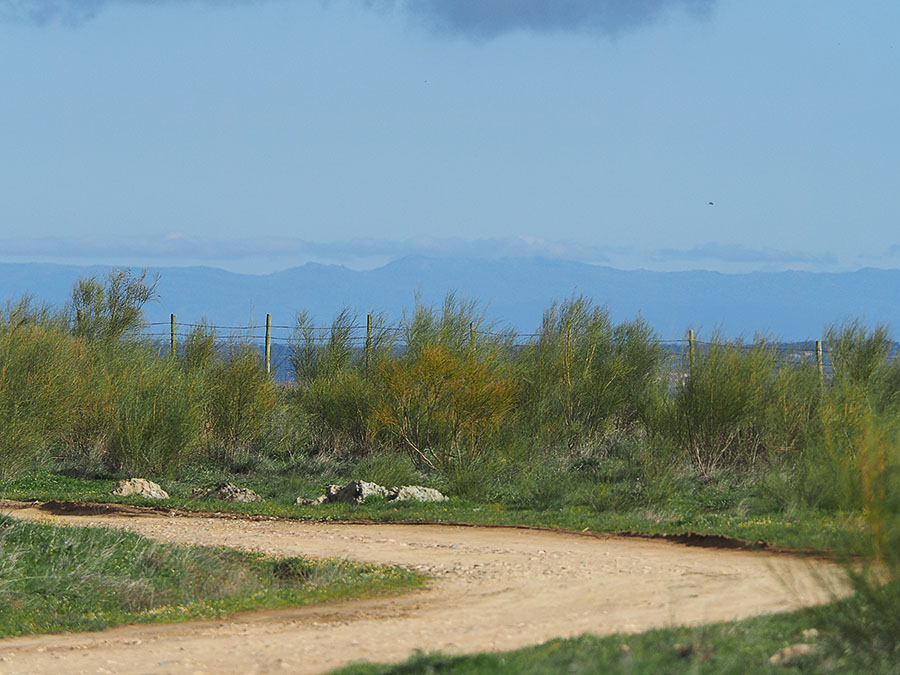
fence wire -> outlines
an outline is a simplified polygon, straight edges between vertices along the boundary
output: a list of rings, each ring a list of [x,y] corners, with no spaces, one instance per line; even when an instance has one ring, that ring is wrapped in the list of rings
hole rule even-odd
[[[701,355],[716,347],[739,349],[745,352],[760,350],[797,363],[816,363],[816,340],[805,340],[789,342],[765,341],[743,342],[739,340],[719,342],[682,337],[678,338],[654,338],[647,341],[662,347],[666,353],[666,360],[675,367],[684,367],[689,357],[689,351],[692,346],[695,354]],[[293,345],[309,344],[323,347],[333,340],[339,340],[358,349],[364,349],[367,342],[368,324],[355,323],[341,326],[310,326],[270,324],[268,338],[273,347],[279,346],[280,360],[284,359],[283,353]],[[202,322],[176,322],[174,337],[178,346],[194,337],[208,335],[220,346],[243,342],[255,343],[262,348],[266,339],[265,326],[260,324],[224,325]],[[501,345],[514,349],[521,349],[538,346],[547,333],[492,329],[488,330],[473,327],[468,331],[462,328],[457,337],[466,337],[476,341],[487,338],[497,340]],[[408,347],[415,334],[414,326],[406,324],[374,326],[372,338],[375,345],[386,336],[394,337],[393,346],[401,350]],[[162,349],[167,349],[173,336],[170,322],[148,322],[143,337],[160,343]],[[822,370],[827,374],[834,373],[828,349],[821,345]],[[900,355],[893,346],[887,360],[896,360]]]

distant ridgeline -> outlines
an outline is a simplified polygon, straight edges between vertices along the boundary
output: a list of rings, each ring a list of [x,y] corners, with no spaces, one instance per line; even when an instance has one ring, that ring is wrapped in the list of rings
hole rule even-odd
[[[275,325],[290,325],[299,311],[304,310],[320,325],[327,325],[343,306],[358,312],[363,323],[367,312],[383,312],[394,322],[414,307],[417,296],[423,303],[439,307],[447,291],[455,292],[459,298],[477,301],[497,327],[528,334],[539,327],[543,313],[554,301],[581,294],[606,307],[614,323],[642,316],[664,340],[682,339],[691,327],[701,340],[717,333],[724,338],[763,336],[772,340],[814,340],[820,338],[826,325],[857,318],[868,326],[883,324],[900,329],[900,270],[866,269],[848,273],[762,272],[732,275],[703,271],[663,273],[639,270],[627,271],[566,261],[535,259],[490,260],[408,257],[374,270],[355,271],[339,266],[313,264],[265,275],[242,275],[211,268],[191,267],[150,269],[159,273],[159,299],[145,306],[147,321],[162,325],[175,313],[183,325],[205,318],[219,326],[263,326],[266,314],[271,312]],[[73,283],[82,276],[103,276],[109,267],[85,267],[32,263],[0,263],[0,299],[17,299],[27,293],[39,301],[61,306],[70,296]]]

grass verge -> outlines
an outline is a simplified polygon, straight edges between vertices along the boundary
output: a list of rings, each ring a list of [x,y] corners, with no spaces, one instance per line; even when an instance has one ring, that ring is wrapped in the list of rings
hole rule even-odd
[[[365,565],[336,560],[315,561],[299,557],[282,558],[218,548],[159,543],[127,531],[94,527],[62,527],[43,522],[25,522],[0,514],[0,637],[46,632],[96,630],[123,623],[165,622],[217,617],[251,609],[295,607],[320,602],[380,594],[419,587],[425,578],[398,568]]]
[[[75,478],[47,472],[30,472],[0,483],[0,498],[25,501],[77,501],[154,506],[200,512],[223,512],[307,520],[360,520],[376,522],[431,522],[435,523],[542,527],[603,533],[629,532],[649,535],[694,533],[723,536],[742,540],[753,546],[764,544],[793,549],[860,553],[866,549],[866,533],[860,522],[843,515],[813,510],[743,514],[739,507],[710,508],[683,504],[678,508],[631,507],[620,509],[599,510],[583,505],[566,505],[540,509],[499,502],[477,503],[460,497],[439,503],[397,502],[381,503],[375,502],[358,505],[331,504],[309,507],[295,505],[292,500],[300,491],[289,477],[253,475],[217,475],[217,480],[227,480],[258,490],[264,501],[248,504],[190,498],[190,490],[196,481],[168,481],[162,486],[173,496],[167,500],[152,500],[135,497],[118,497],[111,494],[116,480]]]
[[[626,673],[630,675],[668,673],[855,673],[884,674],[897,672],[896,655],[886,653],[862,655],[846,648],[829,630],[829,616],[835,613],[854,612],[858,599],[850,598],[826,606],[726,623],[653,630],[641,634],[600,636],[585,635],[569,639],[555,639],[537,646],[508,652],[453,656],[438,653],[420,654],[400,664],[359,664],[334,671],[334,675],[405,675],[414,674],[485,675],[512,673],[519,675],[553,673],[581,674],[608,673]],[[798,656],[787,664],[775,665],[769,659],[782,649],[797,644],[812,645],[811,653]]]

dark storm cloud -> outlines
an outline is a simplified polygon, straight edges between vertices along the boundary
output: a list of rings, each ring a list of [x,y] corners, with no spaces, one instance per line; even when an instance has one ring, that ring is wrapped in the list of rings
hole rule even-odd
[[[259,4],[267,0],[0,0],[0,22],[21,22],[41,25],[52,24],[76,25],[93,18],[106,8],[113,5],[161,5],[194,4],[201,2],[214,7]]]
[[[538,32],[587,32],[614,37],[659,20],[672,10],[683,10],[698,16],[707,15],[717,0],[357,0],[364,5],[384,10],[397,10],[437,31],[464,35],[477,38],[491,38],[509,32],[523,30]]]
[[[437,32],[462,35],[474,38],[492,38],[508,32],[523,30],[538,32],[584,32],[614,37],[662,19],[671,11],[682,11],[699,16],[709,14],[717,0],[319,0],[324,6],[349,2],[384,12],[399,12]],[[268,0],[0,0],[0,21],[40,24],[78,24],[94,17],[107,7],[116,4],[148,5],[205,3],[213,7],[258,4]]]
[[[109,0],[0,0],[0,20],[7,22],[27,22],[41,25],[55,23],[76,24],[93,17],[109,4]]]

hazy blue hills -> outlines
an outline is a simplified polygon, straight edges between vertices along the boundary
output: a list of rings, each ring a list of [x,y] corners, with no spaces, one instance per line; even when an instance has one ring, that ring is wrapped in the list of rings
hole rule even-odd
[[[151,269],[160,274],[159,300],[146,307],[148,320],[163,322],[176,312],[180,322],[194,322],[203,317],[218,325],[262,324],[268,311],[276,324],[290,324],[298,310],[305,309],[321,323],[327,323],[343,305],[364,312],[383,311],[396,319],[413,306],[417,291],[424,302],[438,304],[449,290],[462,297],[477,300],[498,323],[528,333],[539,326],[543,310],[555,300],[581,293],[608,307],[614,320],[630,319],[641,313],[664,338],[680,338],[690,326],[707,335],[718,327],[724,335],[752,337],[758,331],[776,339],[797,340],[819,337],[826,324],[858,316],[871,326],[879,322],[900,328],[900,270],[865,269],[847,273],[765,272],[732,275],[705,271],[675,272],[627,271],[566,261],[531,259],[492,260],[408,257],[374,270],[362,271],[313,263],[267,275],[244,275],[206,267],[175,267]],[[25,264],[0,263],[0,297],[11,300],[28,294],[41,301],[59,305],[67,302],[73,283],[83,275],[102,275],[108,268],[29,263]]]

